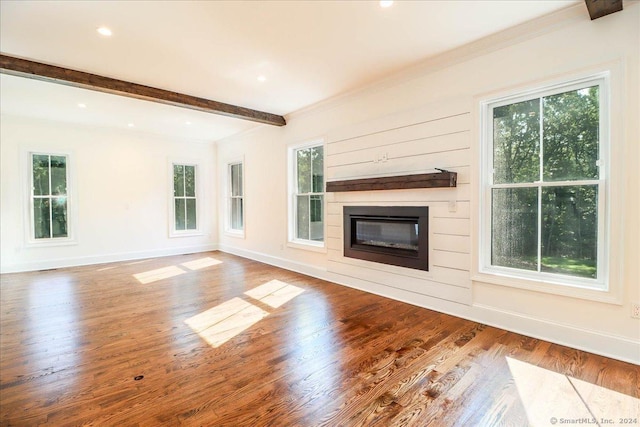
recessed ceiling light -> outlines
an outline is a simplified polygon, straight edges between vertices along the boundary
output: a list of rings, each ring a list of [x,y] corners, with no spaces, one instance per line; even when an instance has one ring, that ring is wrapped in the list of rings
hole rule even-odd
[[[112,35],[112,31],[107,27],[102,26],[104,27],[98,27],[97,31],[100,35],[108,37]]]
[[[87,107],[86,104],[82,103],[79,103],[76,105],[80,108],[85,108]]]
[[[383,8],[387,8],[393,5],[394,1],[392,0],[381,0],[379,3],[380,7]]]
[[[135,126],[134,123],[128,123],[128,127],[134,127]]]
[[[265,76],[263,75],[261,75],[257,77],[257,80],[261,82],[265,82],[267,80]]]
[[[191,125],[191,122],[190,121],[186,121],[185,124],[187,125]]]

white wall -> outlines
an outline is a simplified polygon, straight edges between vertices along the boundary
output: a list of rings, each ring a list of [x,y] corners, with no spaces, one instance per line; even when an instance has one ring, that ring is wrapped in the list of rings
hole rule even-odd
[[[86,127],[3,115],[0,138],[1,154],[0,230],[1,234],[0,261],[2,272],[20,271],[96,263],[200,251],[214,249],[217,243],[215,164],[215,144],[198,142],[170,140],[154,135],[93,127]],[[30,247],[25,239],[28,226],[28,151],[69,152],[75,208],[71,213],[76,213],[75,230],[76,244],[51,247]],[[172,182],[169,167],[169,160],[197,161],[202,173],[199,184],[202,191],[200,218],[202,236],[169,238],[169,201]]]
[[[218,144],[218,170],[222,171],[227,159],[245,157],[246,234],[242,240],[220,233],[220,245],[222,249],[404,301],[620,359],[640,363],[640,320],[630,318],[630,302],[639,302],[640,231],[638,225],[640,202],[639,147],[640,5],[627,2],[624,11],[591,22],[583,4],[505,32],[444,55],[362,91],[344,96],[290,116],[286,127],[262,129],[224,140]],[[613,303],[515,288],[482,281],[472,272],[478,253],[479,100],[494,95],[603,70],[611,70],[613,163],[611,195],[614,238],[610,245],[618,268],[611,295]],[[329,176],[384,175],[406,169],[416,172],[437,167],[459,167],[463,184],[454,190],[433,190],[355,193],[348,195],[327,195],[328,251],[315,252],[287,246],[287,146],[323,137],[329,148],[327,159]],[[432,220],[433,233],[446,234],[447,218],[458,218],[470,230],[459,243],[456,257],[442,261],[445,267],[455,271],[411,274],[405,269],[348,261],[341,256],[341,206],[367,202],[374,204],[423,204],[434,206],[444,221]],[[426,144],[404,154],[422,156],[423,165],[409,160],[373,164],[361,162],[361,166],[342,168],[335,144],[344,135],[355,137],[417,123],[421,117],[444,118],[450,105],[455,113],[468,113],[466,138],[455,143],[468,153],[437,156],[426,155]],[[458,294],[443,291],[437,284],[451,282],[454,273]],[[395,144],[385,147],[390,157],[398,157],[406,147]],[[459,210],[451,214],[445,207],[449,200],[456,200]],[[362,137],[369,157],[376,154],[368,145],[376,142]],[[222,202],[218,214],[225,215]],[[436,248],[429,254],[437,259]]]

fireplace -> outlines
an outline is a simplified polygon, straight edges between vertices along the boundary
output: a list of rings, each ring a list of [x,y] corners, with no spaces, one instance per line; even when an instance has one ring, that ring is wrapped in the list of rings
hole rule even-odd
[[[344,256],[393,265],[428,271],[428,207],[413,207],[345,206],[343,210],[344,232]]]

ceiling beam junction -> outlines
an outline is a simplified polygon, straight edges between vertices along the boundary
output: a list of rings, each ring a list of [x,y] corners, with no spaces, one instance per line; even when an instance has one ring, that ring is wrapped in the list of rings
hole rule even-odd
[[[623,10],[623,0],[584,0],[589,13],[591,20],[594,20],[613,13]]]
[[[0,53],[0,73],[19,76],[81,88],[139,99],[231,117],[266,124],[278,126],[285,126],[286,122],[283,116],[269,113],[198,97],[98,75],[66,68],[45,64]]]

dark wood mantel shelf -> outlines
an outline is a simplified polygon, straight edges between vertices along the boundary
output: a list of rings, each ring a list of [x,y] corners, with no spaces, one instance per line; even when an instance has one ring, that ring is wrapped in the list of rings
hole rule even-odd
[[[326,182],[326,192],[332,192],[364,191],[377,190],[411,189],[420,188],[448,188],[457,186],[457,172],[441,171],[443,172],[420,174],[360,179],[333,181]]]

